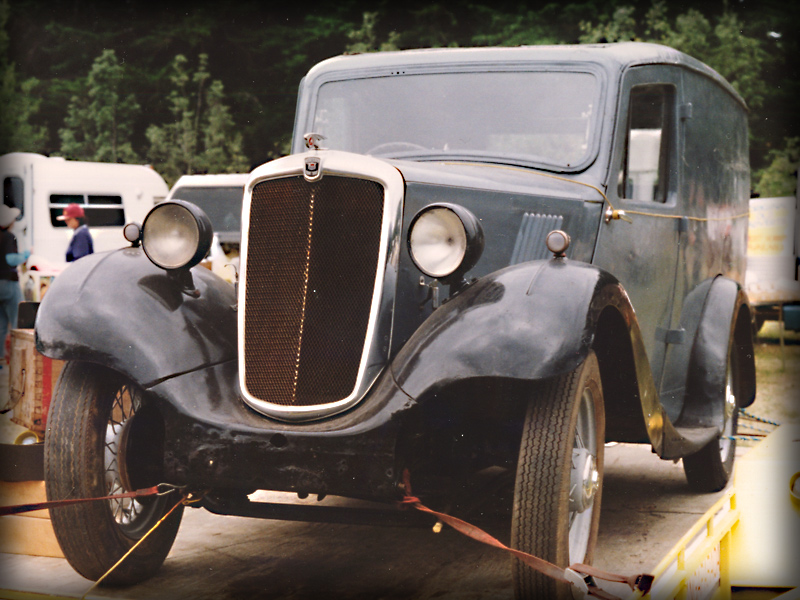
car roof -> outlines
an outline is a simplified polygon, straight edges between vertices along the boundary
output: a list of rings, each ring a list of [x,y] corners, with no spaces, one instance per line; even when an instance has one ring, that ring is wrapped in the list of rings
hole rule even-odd
[[[446,67],[452,65],[478,65],[485,63],[589,62],[599,64],[613,71],[621,71],[629,67],[652,64],[665,64],[682,66],[702,74],[719,84],[743,105],[744,101],[732,86],[715,70],[695,58],[668,46],[644,42],[621,42],[604,44],[544,45],[507,47],[439,48],[342,55],[325,60],[313,67],[306,76],[311,79],[321,75],[339,71],[369,71],[385,68],[395,68]],[[395,70],[390,74],[402,74],[402,70]]]
[[[192,175],[182,175],[173,186],[173,189],[179,187],[219,187],[244,186],[248,180],[250,174],[242,173],[236,173],[232,174],[214,174]]]

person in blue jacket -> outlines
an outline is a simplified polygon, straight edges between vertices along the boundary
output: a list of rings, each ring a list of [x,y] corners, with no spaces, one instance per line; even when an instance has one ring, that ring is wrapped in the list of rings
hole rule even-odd
[[[66,258],[67,262],[72,262],[89,254],[93,254],[93,241],[87,225],[85,223],[85,214],[83,209],[79,204],[71,203],[64,208],[62,215],[57,217],[58,220],[65,221],[67,226],[74,231],[66,252]]]
[[[5,341],[9,328],[16,327],[19,304],[22,300],[22,296],[17,267],[28,259],[30,252],[19,253],[16,239],[11,230],[20,213],[19,209],[0,203],[0,370],[6,362],[5,351]]]

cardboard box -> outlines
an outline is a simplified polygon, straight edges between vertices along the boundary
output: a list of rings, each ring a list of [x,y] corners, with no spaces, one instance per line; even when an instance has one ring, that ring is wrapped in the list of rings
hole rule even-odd
[[[63,558],[63,553],[56,539],[49,517],[49,511],[45,509],[17,515],[11,515],[3,516],[0,520],[0,553],[4,553]],[[46,498],[43,481],[28,481],[26,482],[0,482],[0,505],[6,506],[44,502]]]
[[[34,329],[15,329],[11,331],[10,372],[9,386],[10,404],[13,409],[12,421],[35,432],[43,437],[46,427],[47,414],[57,380],[64,365],[63,361],[55,360],[45,357],[35,350]]]

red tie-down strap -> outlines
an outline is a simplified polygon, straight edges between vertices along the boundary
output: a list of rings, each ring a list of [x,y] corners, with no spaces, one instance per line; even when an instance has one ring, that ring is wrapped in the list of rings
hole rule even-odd
[[[170,484],[161,483],[155,486],[134,491],[100,497],[88,498],[68,499],[10,506],[0,507],[0,516],[10,515],[63,506],[73,504],[96,501],[144,497],[167,494],[180,487]]]
[[[607,572],[584,564],[576,563],[565,569],[538,557],[507,546],[497,539],[481,529],[456,517],[435,511],[423,505],[418,498],[411,494],[410,475],[407,469],[403,473],[405,495],[400,504],[413,507],[418,510],[435,516],[442,522],[463,534],[482,543],[501,549],[513,555],[532,568],[554,579],[577,587],[586,594],[606,600],[620,600],[617,596],[610,594],[596,586],[587,584],[583,576],[595,577],[610,582],[625,583],[633,590],[645,594],[649,591],[653,581],[653,575],[642,574],[628,577]]]

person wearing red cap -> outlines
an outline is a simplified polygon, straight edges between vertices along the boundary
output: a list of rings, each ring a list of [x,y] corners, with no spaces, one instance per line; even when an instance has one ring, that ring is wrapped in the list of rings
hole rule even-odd
[[[93,241],[87,225],[85,223],[85,214],[83,209],[79,204],[71,203],[64,208],[62,215],[58,216],[57,219],[65,222],[68,227],[74,231],[66,253],[66,258],[67,262],[72,262],[82,257],[93,253]]]

